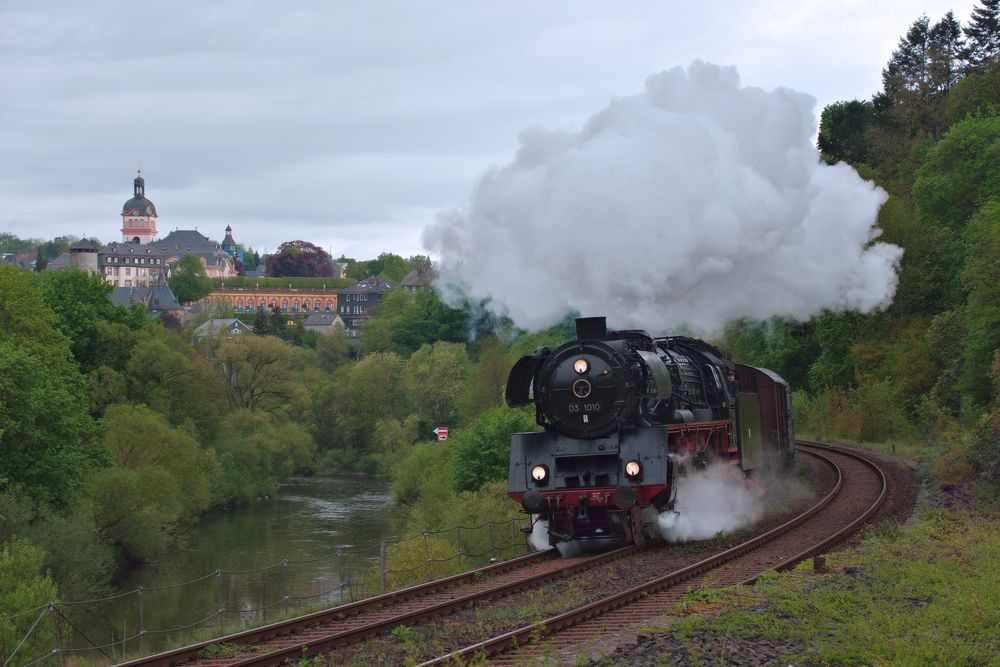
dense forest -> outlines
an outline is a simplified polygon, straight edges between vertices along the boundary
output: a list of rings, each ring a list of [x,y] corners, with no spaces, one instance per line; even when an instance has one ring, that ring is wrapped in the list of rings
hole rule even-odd
[[[559,343],[571,337],[570,319],[544,332],[524,332],[470,304],[450,307],[433,291],[390,291],[356,343],[341,332],[304,336],[283,318],[258,313],[255,336],[193,338],[193,328],[216,310],[174,329],[148,319],[142,309],[114,307],[102,279],[73,270],[35,274],[0,266],[0,648],[24,632],[20,619],[3,620],[4,616],[55,598],[78,599],[108,592],[116,570],[177,546],[200,514],[274,494],[280,479],[294,472],[325,474],[359,471],[392,475],[402,522],[413,531],[516,515],[503,493],[511,432],[534,428],[534,414],[502,406],[503,385],[513,361],[542,343]],[[890,193],[877,221],[881,238],[904,248],[893,306],[875,314],[829,312],[808,321],[735,321],[717,341],[738,360],[777,369],[794,385],[798,433],[838,440],[899,443],[923,452],[934,481],[1000,480],[1000,113],[1000,12],[997,0],[984,0],[963,28],[950,13],[935,23],[922,16],[908,29],[883,71],[883,88],[870,100],[841,101],[823,109],[818,140],[821,160],[847,163]],[[363,263],[341,257],[352,280],[378,273],[397,281],[416,262],[388,254]],[[447,443],[432,442],[435,426],[452,427]],[[39,250],[39,257],[56,257],[56,246]]]

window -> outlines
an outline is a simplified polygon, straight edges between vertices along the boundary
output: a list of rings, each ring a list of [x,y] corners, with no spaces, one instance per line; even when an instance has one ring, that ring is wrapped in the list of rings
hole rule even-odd
[[[131,276],[131,270],[130,268],[126,268],[125,271],[125,275],[127,276]],[[126,281],[129,283],[132,281]]]

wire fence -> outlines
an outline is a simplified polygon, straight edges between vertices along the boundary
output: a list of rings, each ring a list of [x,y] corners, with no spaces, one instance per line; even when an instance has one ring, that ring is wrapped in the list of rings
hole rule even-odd
[[[522,555],[527,549],[524,528],[530,529],[530,518],[521,517],[416,534],[402,539],[388,540],[360,549],[338,549],[309,560],[284,560],[252,570],[230,571],[218,569],[195,579],[168,585],[141,587],[100,598],[76,601],[56,601],[0,617],[0,667],[29,667],[46,661],[60,667],[67,660],[109,664],[139,657],[173,646],[248,629],[317,608],[357,601],[399,588],[452,575],[465,570]],[[149,611],[158,605],[182,603],[191,616],[182,624],[160,628],[149,622]],[[101,619],[100,627],[113,628],[108,637],[98,637],[82,628],[93,627],[95,619]],[[308,576],[295,577],[305,569]]]

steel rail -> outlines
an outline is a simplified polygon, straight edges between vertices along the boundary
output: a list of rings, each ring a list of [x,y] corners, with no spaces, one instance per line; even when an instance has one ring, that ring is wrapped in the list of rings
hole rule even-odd
[[[449,663],[460,664],[462,660],[496,655],[509,649],[528,644],[540,635],[551,634],[645,598],[652,594],[712,570],[779,538],[807,521],[833,501],[841,491],[844,480],[842,472],[835,462],[818,451],[801,450],[815,457],[832,468],[836,476],[834,487],[812,507],[789,521],[763,534],[725,551],[673,572],[567,612],[422,663],[420,667]],[[865,462],[877,472],[881,488],[878,498],[865,512],[849,524],[818,544],[795,556],[799,561],[789,560],[777,567],[782,569],[790,567],[809,555],[844,538],[875,512],[885,499],[887,484],[885,476],[876,465],[857,454],[833,447],[800,441],[796,445],[828,449]]]
[[[787,562],[771,568],[775,571],[782,571],[790,569],[796,564],[809,557],[823,552],[844,539],[858,529],[874,515],[884,504],[888,497],[889,486],[888,479],[881,467],[863,455],[849,449],[815,441],[798,440],[797,446],[803,446],[815,449],[831,451],[855,459],[870,468],[878,477],[881,491],[875,501],[860,515],[839,531],[821,542],[795,555]],[[755,583],[760,574],[741,582],[748,585]]]

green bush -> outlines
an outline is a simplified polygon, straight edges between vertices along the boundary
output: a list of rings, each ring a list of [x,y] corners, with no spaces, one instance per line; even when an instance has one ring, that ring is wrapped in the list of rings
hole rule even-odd
[[[509,463],[511,438],[514,433],[537,430],[533,410],[529,408],[513,409],[502,406],[487,411],[463,427],[456,429],[452,438],[454,487],[456,491],[475,491],[487,482],[507,479]]]

